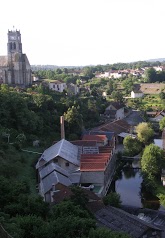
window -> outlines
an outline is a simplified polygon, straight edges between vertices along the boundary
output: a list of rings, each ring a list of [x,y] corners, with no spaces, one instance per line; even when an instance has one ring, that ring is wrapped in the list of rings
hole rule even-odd
[[[53,85],[53,88],[55,88],[55,85]]]
[[[13,48],[16,49],[16,43],[14,41]]]
[[[53,161],[55,162],[53,163],[58,163],[58,159],[56,158],[55,157]]]
[[[69,167],[69,162],[66,162],[65,165],[67,167]]]

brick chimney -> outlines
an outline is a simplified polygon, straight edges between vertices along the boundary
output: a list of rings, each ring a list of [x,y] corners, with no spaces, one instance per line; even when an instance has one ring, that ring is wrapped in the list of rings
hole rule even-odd
[[[61,132],[61,139],[65,139],[65,135],[64,124],[64,116],[60,116]]]
[[[165,127],[162,132],[162,147],[164,151],[165,149]]]

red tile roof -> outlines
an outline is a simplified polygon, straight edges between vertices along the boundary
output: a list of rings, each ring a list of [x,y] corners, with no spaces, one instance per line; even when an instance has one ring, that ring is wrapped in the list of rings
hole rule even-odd
[[[83,140],[90,140],[100,142],[104,142],[106,139],[107,141],[107,139],[106,135],[84,135],[82,139]]]
[[[106,165],[107,164],[102,162],[100,163],[81,163],[80,170],[81,171],[105,171]]]
[[[99,154],[82,154],[81,157],[80,167],[80,171],[105,171],[107,165],[111,157],[111,154],[109,153],[103,153]]]
[[[99,149],[99,153],[111,153],[113,148],[112,146],[100,146]]]

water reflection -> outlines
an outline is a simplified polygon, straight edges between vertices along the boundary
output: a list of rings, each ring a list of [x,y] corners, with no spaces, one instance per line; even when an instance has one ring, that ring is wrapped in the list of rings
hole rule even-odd
[[[133,162],[131,161],[126,161],[117,176],[117,179],[112,184],[110,189],[111,191],[115,191],[120,194],[121,200],[123,205],[127,205],[139,207],[143,208],[144,207],[157,210],[160,208],[159,198],[153,196],[152,194],[145,190],[145,187],[143,182],[143,178],[141,172],[140,165],[139,161],[135,160]]]
[[[126,170],[122,172],[122,178],[121,180],[117,180],[115,184],[115,189],[118,194],[119,192],[122,202],[123,205],[128,205],[141,207],[141,198],[139,193],[141,184],[142,180],[143,181],[141,176],[139,172],[133,173],[133,169],[128,169],[131,171]],[[133,175],[131,178],[131,174]],[[126,177],[125,175],[126,173]],[[129,177],[128,175],[129,173]]]

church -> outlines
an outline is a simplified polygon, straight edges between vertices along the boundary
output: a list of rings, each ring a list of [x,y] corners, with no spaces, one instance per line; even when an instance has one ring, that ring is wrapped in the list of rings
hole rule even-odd
[[[12,86],[25,87],[31,85],[32,83],[31,67],[27,57],[26,54],[22,54],[22,49],[21,36],[20,31],[14,29],[10,31],[8,29],[8,35],[7,52],[7,56],[0,56],[0,82]]]

